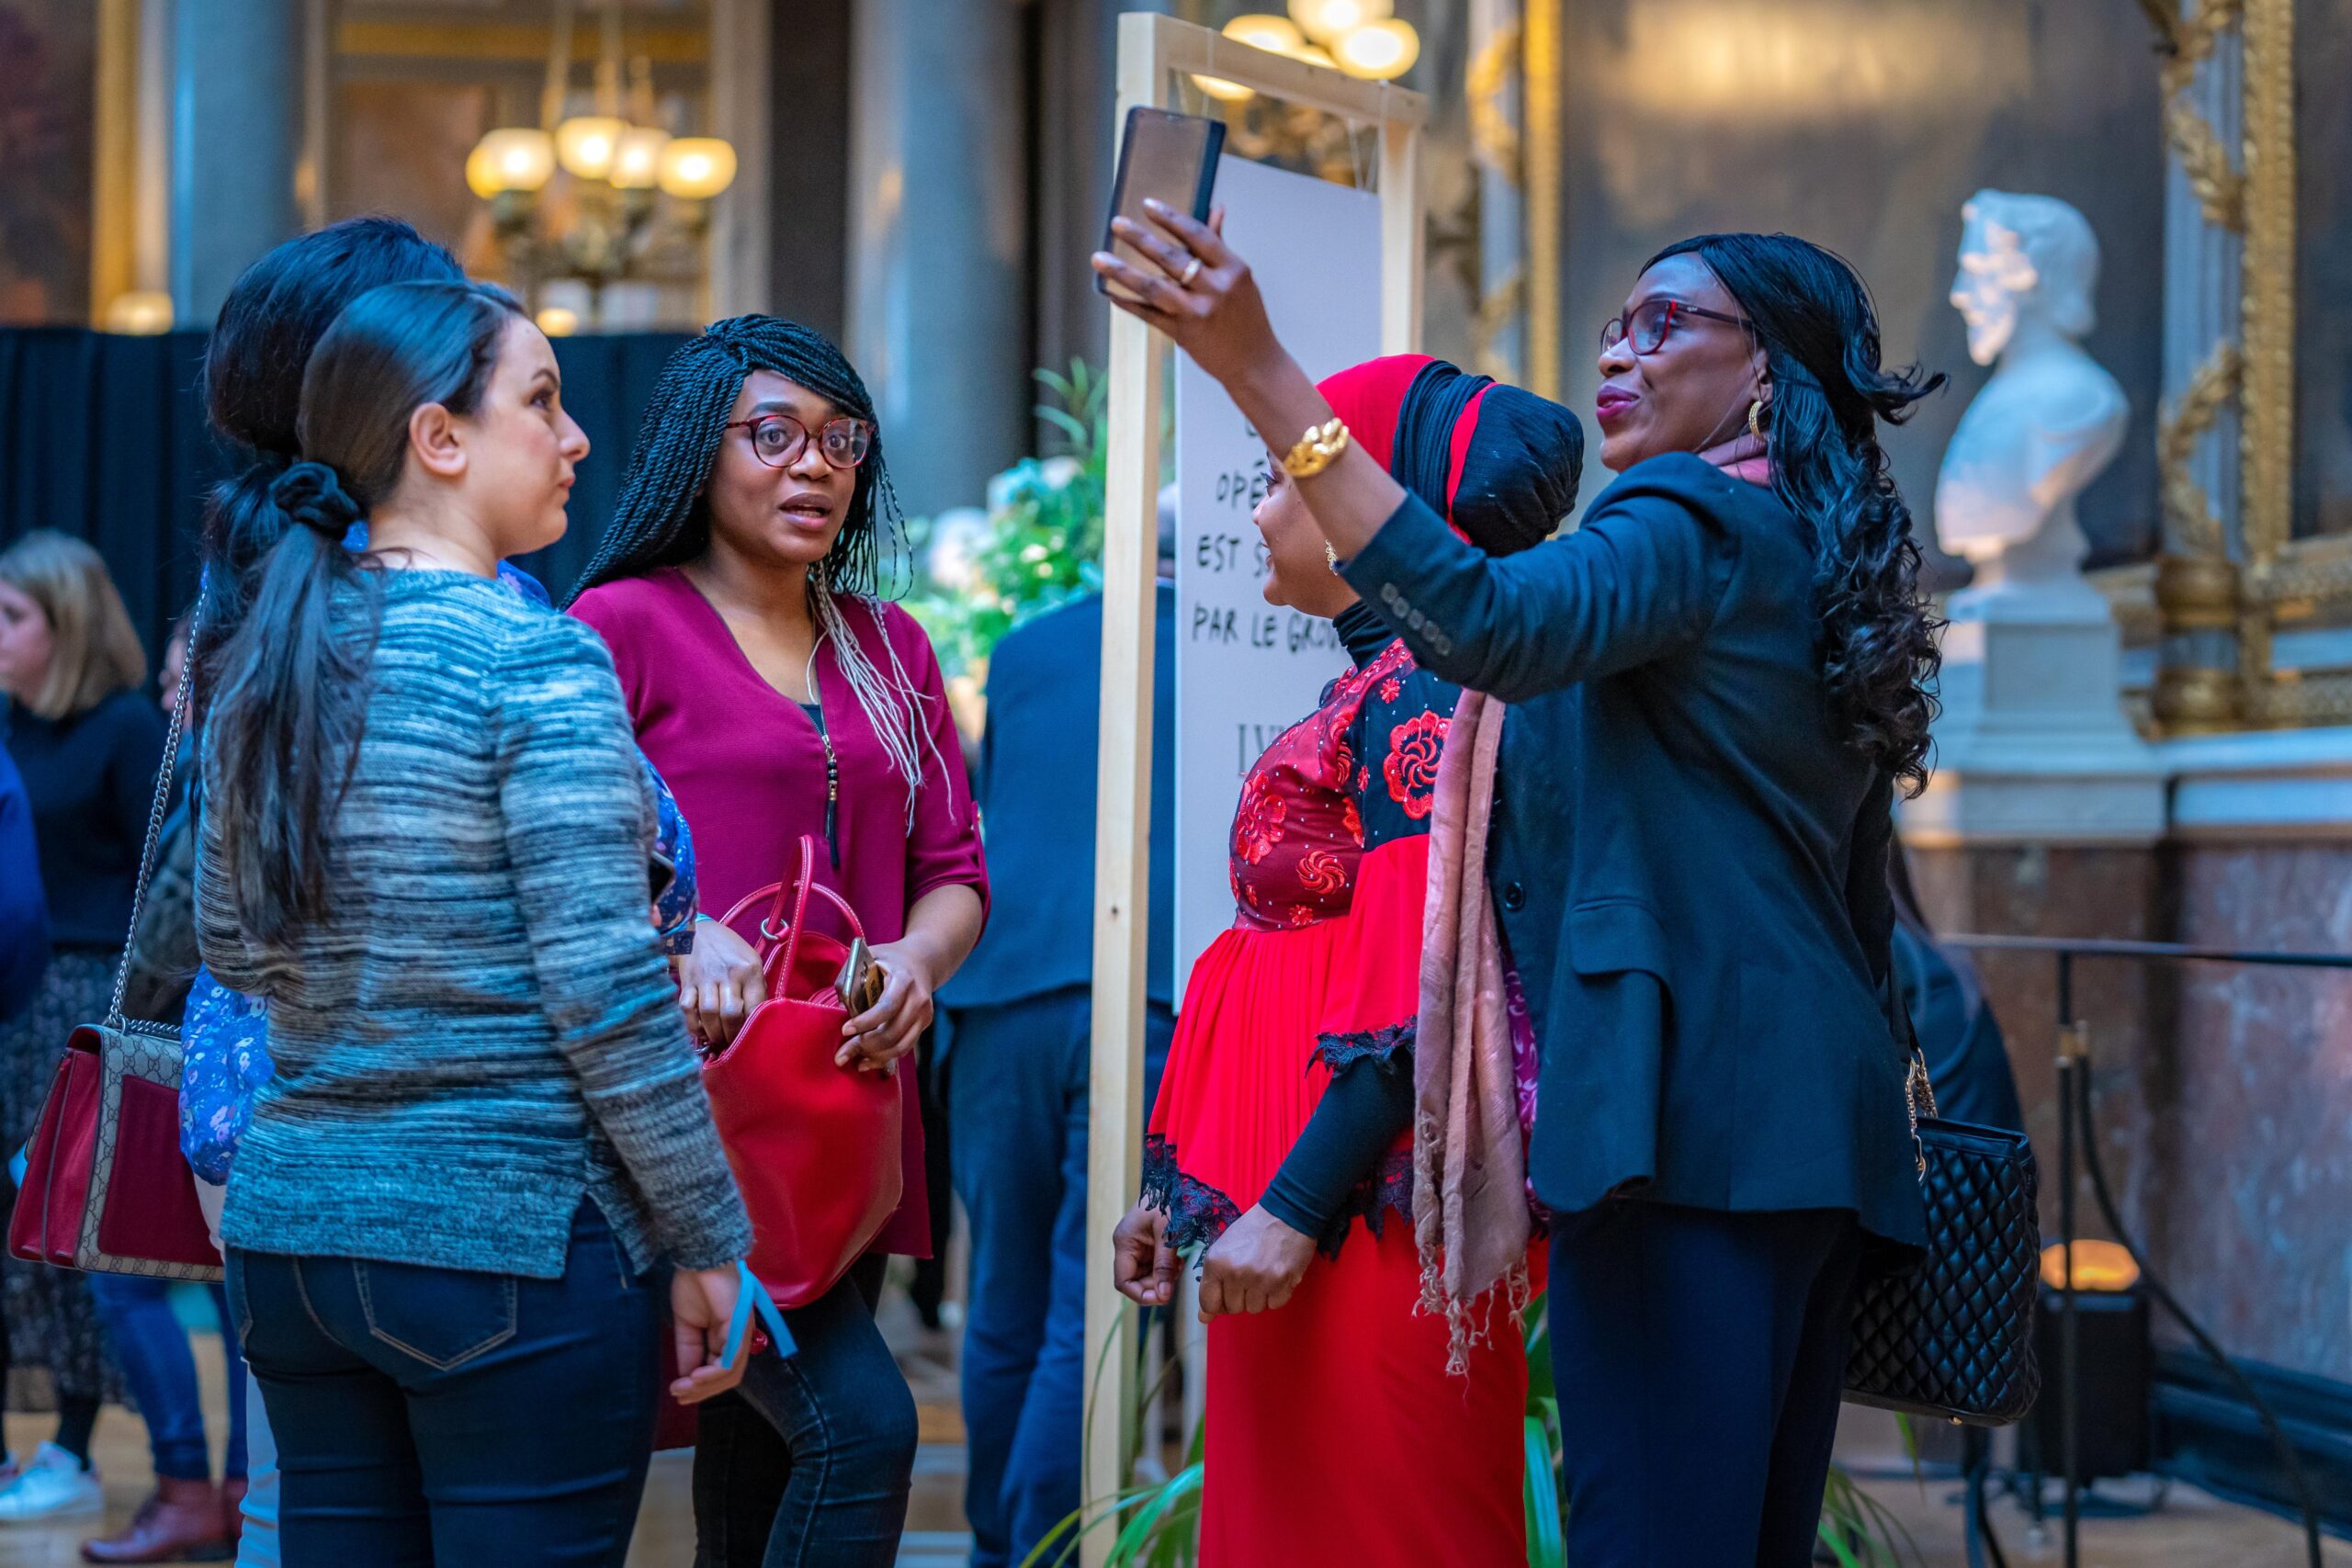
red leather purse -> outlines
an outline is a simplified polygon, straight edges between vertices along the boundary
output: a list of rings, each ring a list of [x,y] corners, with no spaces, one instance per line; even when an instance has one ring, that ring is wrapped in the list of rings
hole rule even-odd
[[[197,1197],[194,1177],[180,1150],[178,1101],[183,1042],[175,1025],[126,1019],[124,1006],[132,953],[126,944],[105,1019],[75,1027],[59,1062],[29,1143],[7,1232],[9,1253],[20,1258],[77,1269],[194,1280],[218,1280],[223,1271]],[[135,936],[153,872],[193,681],[183,682],[169,723],[128,923]]]
[[[729,926],[764,900],[770,906],[756,937],[768,992],[730,1043],[705,1063],[704,1078],[719,1132],[755,1232],[749,1266],[781,1309],[802,1307],[824,1294],[871,1245],[902,1199],[902,1094],[894,1077],[835,1065],[848,1014],[832,984],[848,953],[844,942],[805,930],[811,892],[835,906],[855,938],[865,934],[854,912],[838,894],[815,881],[817,840],[803,837],[798,876],[751,893],[724,918]]]

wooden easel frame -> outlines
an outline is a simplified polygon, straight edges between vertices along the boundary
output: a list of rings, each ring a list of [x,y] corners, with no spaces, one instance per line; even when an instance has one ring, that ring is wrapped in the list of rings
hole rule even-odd
[[[1131,1405],[1138,1372],[1134,1313],[1111,1286],[1112,1235],[1140,1186],[1142,1065],[1148,964],[1148,826],[1153,712],[1157,496],[1169,341],[1132,316],[1114,310],[1110,326],[1104,583],[1091,1078],[1086,1340],[1091,1410],[1081,1495],[1094,1501],[1116,1495],[1132,1471],[1134,1437],[1121,1415]],[[1424,253],[1421,156],[1428,102],[1422,95],[1258,50],[1160,14],[1127,13],[1119,17],[1116,112],[1122,131],[1130,107],[1175,107],[1179,73],[1217,77],[1381,130],[1382,350],[1412,353],[1419,342]],[[1081,1562],[1096,1568],[1108,1557],[1112,1531],[1087,1534]]]

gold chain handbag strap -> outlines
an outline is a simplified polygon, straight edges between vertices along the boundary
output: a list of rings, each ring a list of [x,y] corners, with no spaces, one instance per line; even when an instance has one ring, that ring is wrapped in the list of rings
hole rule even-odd
[[[1890,1021],[1899,1029],[1909,1052],[1905,1081],[1905,1098],[1917,1174],[1924,1180],[1928,1165],[1918,1130],[1923,1100],[1928,1119],[1939,1119],[1939,1113],[1922,1046],[1912,1021],[1899,948],[1891,945],[1887,981],[1890,997]]]
[[[134,953],[139,924],[168,810],[170,792],[196,679],[198,639],[200,628],[201,593],[198,608],[191,615],[182,678],[170,716],[134,891],[128,929],[105,1021],[107,1028],[119,1031],[125,1027],[124,1002]]]

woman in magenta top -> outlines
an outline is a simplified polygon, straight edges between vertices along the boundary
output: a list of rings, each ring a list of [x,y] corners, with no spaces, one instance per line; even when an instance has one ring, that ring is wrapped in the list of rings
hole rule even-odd
[[[641,748],[669,783],[695,838],[703,919],[679,967],[682,1004],[699,1040],[728,1041],[763,995],[753,949],[717,919],[748,893],[797,874],[804,835],[820,845],[817,874],[856,909],[887,984],[875,1008],[849,1021],[839,1059],[845,1070],[892,1071],[932,1020],[933,996],[970,952],[986,917],[986,880],[977,821],[937,660],[913,618],[876,597],[882,529],[897,520],[871,400],[854,367],[821,334],[773,318],[748,315],[716,323],[674,354],[655,389],[612,523],[571,608],[608,643]],[[822,1298],[786,1314],[799,1350],[789,1361],[756,1357],[741,1392],[702,1406],[694,1479],[699,1568],[890,1564],[903,1523],[916,1443],[914,1404],[871,1317],[884,1253],[928,1256],[929,1224],[913,1072],[903,1070],[905,1198],[867,1258]]]

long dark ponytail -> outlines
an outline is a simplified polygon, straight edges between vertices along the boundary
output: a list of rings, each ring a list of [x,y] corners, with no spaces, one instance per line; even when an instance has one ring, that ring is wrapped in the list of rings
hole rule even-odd
[[[322,917],[331,897],[331,824],[355,768],[364,728],[374,639],[381,611],[379,579],[343,545],[347,531],[395,489],[405,468],[411,414],[422,404],[437,403],[461,416],[480,406],[506,326],[521,310],[503,290],[469,283],[421,282],[381,287],[349,305],[318,342],[303,378],[297,428],[300,452],[251,502],[219,514],[222,558],[250,563],[236,581],[208,592],[207,637],[218,649],[208,722],[207,810],[218,818],[227,852],[216,874],[226,877],[245,932],[264,942],[280,941],[293,925]]]
[[[210,494],[202,544],[206,565],[201,647],[191,651],[208,674],[221,640],[209,628],[243,617],[246,610],[236,595],[253,583],[254,558],[244,552],[251,540],[264,536],[255,515],[268,505],[270,487],[300,457],[298,424],[304,372],[317,344],[346,305],[369,290],[399,281],[459,281],[463,272],[450,253],[397,218],[362,217],[341,221],[279,244],[245,268],[229,293],[208,341],[204,367],[208,418],[216,433],[238,453],[243,466]],[[209,695],[209,679],[199,679],[194,694],[200,704]]]
[[[1766,432],[1776,492],[1814,532],[1815,603],[1832,712],[1849,744],[1896,778],[1909,796],[1924,789],[1935,699],[1929,692],[1939,664],[1932,618],[1918,583],[1920,553],[1878,436],[1878,421],[1898,423],[1946,378],[1883,367],[1880,329],[1867,288],[1851,265],[1820,246],[1786,234],[1727,233],[1695,237],[1667,248],[1644,267],[1677,254],[1694,254],[1713,271],[1745,310],[1767,355],[1770,385]]]

